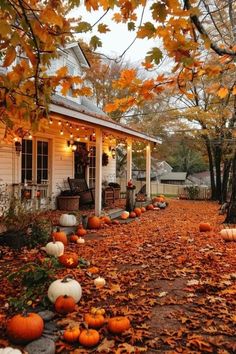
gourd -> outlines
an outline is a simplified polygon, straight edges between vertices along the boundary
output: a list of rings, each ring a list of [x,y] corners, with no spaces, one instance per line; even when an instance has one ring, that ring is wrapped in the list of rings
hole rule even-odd
[[[19,343],[23,344],[39,338],[42,335],[44,326],[44,322],[43,320],[38,314],[34,313],[22,313],[24,314],[19,314],[15,315],[8,321],[7,326],[7,333],[10,340],[14,343]]]
[[[130,214],[128,211],[123,211],[120,216],[121,219],[124,220],[128,219]]]
[[[96,314],[98,313],[93,314],[87,313],[86,315],[85,313],[84,319],[88,326],[88,327],[95,328],[99,328],[105,323],[105,319],[103,315],[101,314]]]
[[[53,232],[52,233],[52,238],[56,240],[56,241],[60,241],[66,246],[68,242],[66,233],[65,232],[60,230],[60,228],[57,228],[57,230]]]
[[[111,218],[107,215],[101,217],[101,221],[106,224],[109,225],[112,223]]]
[[[55,309],[58,313],[62,314],[66,314],[74,311],[75,310],[75,306],[76,304],[74,299],[72,296],[64,295],[65,296],[61,295],[56,300],[54,306],[55,304]]]
[[[74,299],[77,304],[81,298],[82,294],[82,289],[80,284],[74,279],[72,278],[74,277],[69,275],[65,277],[66,278],[56,280],[50,284],[49,288],[48,289],[48,297],[51,302],[54,303],[59,296],[63,295],[72,296]]]
[[[122,333],[130,328],[130,322],[128,318],[124,316],[117,316],[119,317],[114,317],[109,319],[108,322],[108,328],[110,332],[114,334],[118,334]]]
[[[8,347],[0,349],[0,354],[21,354],[23,353],[19,350],[11,347]]]
[[[129,217],[131,218],[135,218],[136,217],[136,213],[133,211],[131,211]]]
[[[100,340],[100,336],[97,330],[93,329],[86,329],[82,331],[79,337],[79,343],[84,346],[87,347],[92,347],[96,345],[99,341]]]
[[[230,228],[226,229],[222,229],[220,232],[220,233],[222,237],[225,241],[236,241],[236,229]]]
[[[77,229],[77,235],[80,236],[84,236],[88,233],[87,232],[83,227],[81,227]]]
[[[95,216],[92,216],[88,218],[87,228],[88,227],[90,229],[99,229],[101,226],[101,221],[99,217]]]
[[[77,220],[76,219],[75,215],[69,214],[62,214],[59,219],[59,221],[60,225],[65,226],[72,226],[76,225]]]
[[[63,255],[64,251],[64,244],[60,241],[55,241],[55,239],[53,239],[53,241],[46,244],[45,249],[47,255],[58,257],[62,255]]]
[[[58,258],[59,262],[67,268],[76,268],[78,264],[79,261],[78,256],[76,253],[67,253],[62,255]]]
[[[100,277],[95,278],[94,281],[94,285],[97,287],[102,287],[106,284],[106,280],[102,277],[98,276]]]
[[[135,208],[134,211],[137,217],[141,216],[142,212],[140,208]]]
[[[77,242],[79,238],[77,235],[73,234],[70,236],[70,242],[77,243]]]
[[[146,208],[145,207],[141,207],[141,211],[142,213],[146,212]]]
[[[71,327],[73,328],[68,328],[64,331],[63,335],[63,339],[70,343],[72,343],[78,340],[80,334],[80,330],[79,327]]]
[[[81,237],[79,237],[77,241],[78,244],[84,244],[85,243],[85,239]]]
[[[211,225],[208,223],[203,223],[203,222],[199,224],[199,230],[200,232],[204,232],[211,231]]]
[[[148,206],[147,204],[146,210],[154,210],[154,208],[153,204],[149,204]]]

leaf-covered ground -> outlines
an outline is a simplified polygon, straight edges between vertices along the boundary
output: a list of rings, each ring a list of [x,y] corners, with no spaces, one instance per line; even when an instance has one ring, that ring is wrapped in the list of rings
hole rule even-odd
[[[68,248],[78,253],[80,257],[99,268],[99,275],[106,279],[106,285],[102,288],[96,288],[93,282],[96,275],[89,274],[86,266],[74,269],[57,268],[56,276],[60,278],[67,273],[72,274],[81,284],[84,293],[75,312],[66,316],[58,315],[56,319],[61,330],[69,324],[75,322],[82,322],[84,314],[94,307],[105,308],[107,317],[118,315],[127,315],[131,322],[131,329],[119,336],[110,335],[105,324],[99,331],[101,336],[100,344],[91,350],[83,348],[77,344],[73,346],[66,344],[61,338],[57,343],[57,352],[68,353],[142,353],[213,353],[224,354],[236,352],[235,330],[236,326],[236,242],[224,242],[218,233],[223,227],[224,216],[218,215],[219,204],[208,202],[171,200],[167,209],[158,211],[148,211],[132,223],[109,226],[87,237],[86,244],[70,244]],[[22,294],[21,284],[11,284],[4,275],[18,269],[20,265],[36,259],[43,261],[45,255],[40,249],[18,252],[10,252],[4,249],[0,265],[2,275],[0,300],[1,304],[1,324],[3,345],[7,345],[7,338],[4,331],[6,319],[12,315],[12,308],[9,304],[9,298]],[[200,233],[198,226],[201,221],[212,224],[212,231]],[[40,296],[36,301],[32,301],[32,306],[41,300]]]

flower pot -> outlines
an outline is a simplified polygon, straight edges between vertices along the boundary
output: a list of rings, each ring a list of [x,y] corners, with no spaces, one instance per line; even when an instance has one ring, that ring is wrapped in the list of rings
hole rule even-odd
[[[79,202],[80,196],[58,196],[57,199],[57,207],[59,210],[68,211],[75,211],[79,209]]]

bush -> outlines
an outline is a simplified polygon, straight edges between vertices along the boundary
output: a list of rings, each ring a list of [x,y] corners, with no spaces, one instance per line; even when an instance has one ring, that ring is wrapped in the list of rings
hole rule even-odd
[[[187,192],[188,196],[188,198],[192,200],[197,199],[197,196],[198,198],[200,192],[200,188],[197,186],[187,186],[183,189]]]

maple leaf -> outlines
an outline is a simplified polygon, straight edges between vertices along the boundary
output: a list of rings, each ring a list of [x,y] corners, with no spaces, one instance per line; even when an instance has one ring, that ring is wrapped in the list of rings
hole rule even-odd
[[[64,67],[62,67],[56,71],[57,76],[62,77],[66,77],[64,76],[68,75],[68,69],[65,65]]]
[[[79,33],[83,33],[84,31],[84,33],[90,31],[92,28],[90,23],[83,21],[82,21],[75,27],[75,31]]]
[[[50,7],[46,7],[41,13],[40,15],[40,19],[44,22],[48,24],[51,24],[56,25],[61,28],[63,27],[63,18],[58,14]]]
[[[16,57],[16,51],[14,47],[13,46],[9,46],[6,52],[5,59],[4,57],[3,67],[7,67],[11,65],[15,59]]]
[[[113,16],[113,20],[117,23],[118,23],[122,22],[123,18],[121,14],[119,13],[115,13]]]
[[[112,348],[113,349],[115,345],[115,341],[113,340],[109,340],[106,338],[104,338],[104,340],[102,342],[96,349],[97,352],[110,352]]]
[[[164,22],[167,16],[167,13],[166,4],[165,4],[158,2],[153,4],[150,9],[152,10],[152,17],[156,20],[160,22]]]
[[[106,32],[110,31],[110,30],[106,24],[99,24],[98,27],[98,32],[102,33],[106,33]]]
[[[222,87],[218,90],[217,94],[219,97],[223,99],[224,98],[227,96],[229,91],[228,90],[226,87]]]
[[[156,31],[156,29],[152,23],[150,22],[146,22],[142,27],[141,25],[137,33],[137,38],[144,38],[146,37],[150,39],[151,38],[152,38]]]
[[[127,23],[128,30],[130,31],[134,31],[136,26],[135,27],[135,23],[130,21],[130,22]]]
[[[162,51],[159,48],[155,47],[156,48],[152,48],[152,50],[148,52],[147,51],[147,56],[145,58],[146,62],[150,62],[154,61],[154,63],[158,65],[163,57]]]
[[[100,38],[96,36],[92,36],[90,40],[90,43],[89,43],[91,47],[95,50],[99,47],[103,46],[102,45],[102,43],[100,39],[98,39]]]
[[[91,12],[91,10],[98,10],[98,2],[95,0],[85,0],[85,3],[84,1],[87,11]]]

